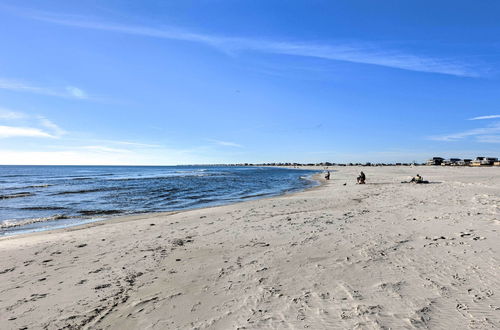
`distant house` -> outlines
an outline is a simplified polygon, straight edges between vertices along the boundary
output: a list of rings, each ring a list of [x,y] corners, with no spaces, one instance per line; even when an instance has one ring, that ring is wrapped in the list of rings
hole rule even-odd
[[[477,167],[482,166],[500,166],[499,158],[493,157],[485,157],[479,156],[475,160],[467,159],[451,158],[446,160],[440,157],[435,157],[431,159],[426,162],[427,165],[455,166],[473,166]]]
[[[441,164],[443,166],[458,166],[461,159],[457,158],[451,158],[448,160],[443,160]]]
[[[482,161],[486,158],[484,157],[476,157],[476,159],[471,162],[471,166],[480,166],[482,165]]]
[[[481,165],[490,166],[492,166],[494,163],[498,161],[498,158],[494,157],[486,157],[482,160]]]
[[[462,166],[470,166],[470,165],[472,161],[472,159],[464,159],[460,161],[457,164],[457,165]]]
[[[493,166],[497,161],[498,163],[498,158],[494,157],[475,157],[477,158],[473,161],[471,163],[472,166]]]
[[[433,157],[432,159],[428,160],[426,164],[429,165],[441,165],[444,160],[444,158],[438,157]]]

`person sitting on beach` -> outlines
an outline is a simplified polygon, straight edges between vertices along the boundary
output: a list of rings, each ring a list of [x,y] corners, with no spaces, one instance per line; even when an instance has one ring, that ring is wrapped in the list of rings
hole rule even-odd
[[[361,171],[359,176],[357,178],[357,183],[360,184],[365,184],[366,177],[364,173]]]
[[[328,180],[330,179],[330,173],[328,170],[327,173],[325,175],[325,179]]]
[[[419,183],[423,182],[423,178],[418,174],[410,180],[410,183]]]

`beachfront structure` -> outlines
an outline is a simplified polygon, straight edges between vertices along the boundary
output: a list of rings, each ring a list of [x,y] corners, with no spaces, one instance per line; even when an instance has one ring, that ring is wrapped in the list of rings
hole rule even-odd
[[[499,158],[495,157],[484,157],[480,156],[475,159],[476,160],[468,159],[451,158],[447,160],[440,157],[434,157],[426,162],[427,165],[456,166],[472,166],[476,167],[483,166],[500,166]]]
[[[483,160],[482,165],[490,166],[494,165],[494,163],[498,161],[498,158],[494,157],[487,157]]]
[[[441,164],[443,166],[457,166],[461,160],[462,159],[456,158],[451,158],[448,160],[443,160]]]
[[[461,166],[470,166],[472,161],[472,159],[464,159],[460,161],[458,161],[456,165]]]
[[[481,164],[485,157],[476,157],[476,159],[471,162],[471,166],[480,166],[483,164]]]
[[[497,161],[498,163],[498,158],[494,157],[478,157],[473,161],[471,162],[471,166],[493,166]]]
[[[433,157],[432,159],[428,160],[426,164],[429,165],[441,165],[444,160],[444,158],[438,157]]]

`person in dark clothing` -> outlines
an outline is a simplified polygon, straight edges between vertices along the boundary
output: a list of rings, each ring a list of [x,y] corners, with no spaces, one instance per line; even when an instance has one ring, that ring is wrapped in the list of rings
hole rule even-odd
[[[330,180],[330,173],[328,170],[326,174],[325,173],[325,178],[326,180]]]
[[[424,179],[418,174],[410,180],[410,183],[419,183]]]
[[[422,179],[424,178],[418,174],[416,176],[411,179],[410,183],[422,184],[423,183],[428,183],[428,181]]]
[[[364,173],[362,172],[364,171],[361,171],[359,176],[357,178],[357,183],[360,184],[365,184],[366,177]]]

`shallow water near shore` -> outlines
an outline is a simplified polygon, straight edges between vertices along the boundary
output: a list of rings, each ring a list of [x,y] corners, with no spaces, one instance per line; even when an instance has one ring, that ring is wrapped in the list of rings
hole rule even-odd
[[[310,178],[318,171],[274,168],[223,166],[147,166],[142,167],[136,166],[0,166],[0,236],[65,227],[102,219],[110,216],[149,212],[157,212],[181,210],[226,204],[245,200],[279,195],[308,188],[318,184]]]

